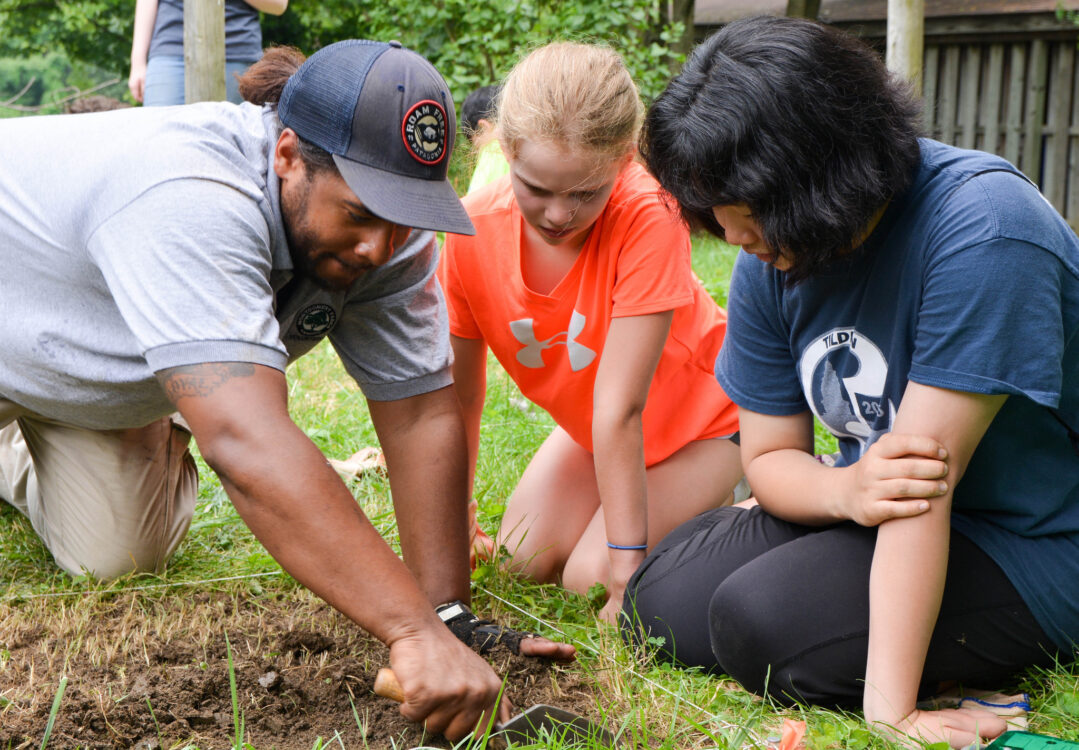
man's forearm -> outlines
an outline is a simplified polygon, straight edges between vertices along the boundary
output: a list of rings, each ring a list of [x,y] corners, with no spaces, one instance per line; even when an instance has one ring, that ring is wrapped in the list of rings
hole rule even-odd
[[[467,448],[468,493],[470,498],[474,492],[476,467],[480,442],[481,423],[486,393],[486,378],[487,346],[483,339],[466,339],[451,335],[451,341],[454,354],[453,374],[455,391],[461,408],[466,436]]]
[[[396,401],[370,403],[371,414],[385,455],[405,561],[432,605],[455,600],[468,601],[470,597],[470,574],[468,562],[467,477],[467,452],[464,426],[456,394],[451,386],[434,392]]]

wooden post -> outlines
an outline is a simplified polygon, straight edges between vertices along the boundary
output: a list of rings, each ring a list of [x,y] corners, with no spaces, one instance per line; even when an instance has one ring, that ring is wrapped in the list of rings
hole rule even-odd
[[[818,19],[820,8],[820,0],[787,0],[785,15],[788,17],[804,18],[814,20]]]
[[[921,96],[923,81],[922,77],[924,46],[924,0],[888,0],[887,21],[886,61],[889,69],[895,73],[910,81],[916,95]]]
[[[185,97],[186,103],[206,101],[221,101],[226,99],[225,62],[224,0],[184,0],[184,37]]]
[[[1045,39],[1035,39],[1031,41],[1025,108],[1023,115],[1023,139],[1018,166],[1028,178],[1040,185],[1042,184],[1042,167],[1043,137],[1047,99],[1047,84],[1049,44]]]
[[[682,35],[671,44],[671,48],[677,53],[687,57],[694,47],[694,18],[695,0],[668,0],[668,20],[672,23],[682,22]],[[672,62],[672,73],[676,73],[678,65]]]

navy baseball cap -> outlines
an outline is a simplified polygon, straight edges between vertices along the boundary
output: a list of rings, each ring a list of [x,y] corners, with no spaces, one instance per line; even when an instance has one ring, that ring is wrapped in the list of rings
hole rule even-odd
[[[446,174],[456,133],[455,107],[444,79],[426,59],[398,43],[348,39],[325,47],[313,54],[287,81],[278,104],[278,115],[283,124],[305,140],[330,153],[346,183],[373,215],[403,226],[472,235],[476,232]]]

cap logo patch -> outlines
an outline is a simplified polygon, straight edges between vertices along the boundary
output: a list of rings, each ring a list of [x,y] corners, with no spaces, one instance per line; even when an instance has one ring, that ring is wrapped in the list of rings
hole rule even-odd
[[[402,136],[410,154],[418,161],[426,165],[438,164],[446,155],[447,135],[447,120],[445,111],[441,105],[432,100],[424,100],[414,105],[405,116],[402,125]]]

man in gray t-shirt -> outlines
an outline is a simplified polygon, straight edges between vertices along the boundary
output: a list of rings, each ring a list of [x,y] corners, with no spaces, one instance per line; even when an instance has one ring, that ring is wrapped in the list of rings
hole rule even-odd
[[[63,569],[106,576],[162,567],[187,531],[198,481],[186,444],[192,433],[247,525],[290,574],[389,645],[392,665],[406,693],[401,713],[453,738],[466,734],[494,702],[501,683],[488,666],[453,638],[485,632],[464,605],[468,598],[465,436],[451,381],[446,315],[434,272],[438,253],[432,230],[473,233],[469,220],[445,176],[456,125],[447,84],[425,60],[395,43],[350,41],[329,46],[307,60],[288,50],[271,50],[244,82],[247,99],[264,106],[219,104],[13,120],[0,123],[0,398],[0,496],[24,512]],[[288,417],[284,367],[327,336],[364,393],[387,461],[407,568],[380,538],[323,456]],[[571,647],[529,637],[518,646],[522,652],[570,659]]]

